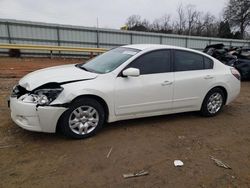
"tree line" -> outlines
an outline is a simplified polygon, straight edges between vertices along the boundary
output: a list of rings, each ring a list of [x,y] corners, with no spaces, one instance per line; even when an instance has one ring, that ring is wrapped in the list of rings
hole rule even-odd
[[[250,34],[247,30],[249,29],[250,23],[250,0],[229,0],[226,6],[223,10],[223,18],[218,19],[214,15],[209,12],[205,12],[205,13],[198,11],[195,5],[188,4],[188,5],[179,4],[176,10],[177,12],[177,17],[173,18],[168,14],[164,15],[160,18],[155,19],[151,24],[147,19],[143,19],[140,15],[133,15],[129,17],[126,22],[126,26],[121,28],[122,29],[137,31],[152,32],[172,34],[187,35],[197,36],[212,37],[227,38],[240,39],[244,39],[250,38]]]

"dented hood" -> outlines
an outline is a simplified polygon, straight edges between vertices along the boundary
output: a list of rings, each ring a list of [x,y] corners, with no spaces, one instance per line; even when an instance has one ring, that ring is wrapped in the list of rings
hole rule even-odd
[[[88,72],[79,68],[74,65],[70,64],[72,65],[64,65],[47,68],[35,71],[26,75],[19,81],[19,85],[20,85],[25,88],[29,91],[33,90],[38,87],[47,83],[55,82],[58,83],[68,82],[79,81],[87,79],[92,79],[96,78],[98,74],[94,73]]]

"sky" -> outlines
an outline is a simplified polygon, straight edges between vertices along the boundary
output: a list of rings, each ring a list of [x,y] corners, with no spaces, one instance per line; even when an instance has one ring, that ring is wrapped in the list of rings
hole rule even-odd
[[[51,23],[66,24],[96,27],[98,17],[98,26],[104,28],[113,28],[118,29],[124,25],[128,17],[134,14],[136,14],[151,21],[166,14],[170,14],[174,20],[176,17],[176,9],[181,2],[184,5],[191,4],[196,6],[197,10],[204,12],[208,11],[217,17],[221,17],[223,9],[228,1],[229,0],[151,0],[0,0],[0,18],[35,21]]]

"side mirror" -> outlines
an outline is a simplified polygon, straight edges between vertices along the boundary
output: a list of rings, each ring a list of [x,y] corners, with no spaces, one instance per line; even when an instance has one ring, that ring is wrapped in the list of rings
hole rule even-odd
[[[136,68],[127,68],[129,69],[125,69],[122,73],[123,76],[128,77],[128,76],[133,77],[138,77],[140,74],[140,70]]]

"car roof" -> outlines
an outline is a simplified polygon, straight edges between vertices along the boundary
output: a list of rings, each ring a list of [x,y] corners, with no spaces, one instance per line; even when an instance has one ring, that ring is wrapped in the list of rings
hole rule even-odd
[[[130,45],[126,45],[122,47],[124,47],[136,49],[144,51],[145,50],[163,49],[177,49],[188,50],[193,51],[192,49],[181,47],[174,46],[170,45],[154,44],[134,44]]]
[[[169,45],[155,44],[134,44],[130,45],[121,46],[123,47],[135,49],[143,51],[148,51],[162,49],[172,49],[181,50],[197,53],[208,57],[214,59],[213,57],[205,53],[204,53],[201,51],[196,50],[188,48],[181,47]]]

